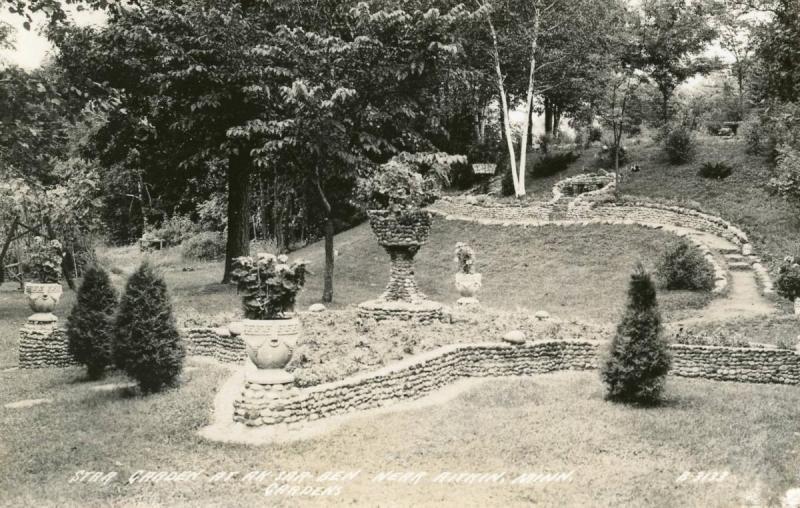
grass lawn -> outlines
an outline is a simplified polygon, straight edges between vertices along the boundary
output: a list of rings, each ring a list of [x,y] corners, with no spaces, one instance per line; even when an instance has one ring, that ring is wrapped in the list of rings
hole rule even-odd
[[[4,505],[67,506],[147,505],[192,506],[312,505],[427,506],[448,502],[466,506],[743,506],[749,497],[763,506],[776,504],[786,490],[800,485],[798,474],[800,394],[796,387],[726,383],[670,378],[664,408],[644,409],[605,402],[596,372],[551,374],[522,379],[490,381],[468,390],[446,404],[400,412],[359,417],[326,434],[304,442],[258,447],[207,443],[194,433],[208,421],[213,393],[228,372],[208,364],[186,374],[182,388],[146,398],[89,390],[77,370],[0,373],[0,401],[52,397],[55,403],[21,410],[0,410],[0,427],[3,431],[0,489]],[[316,475],[329,470],[361,470],[361,474],[336,497],[299,499],[265,498],[262,491],[268,484],[234,482],[211,484],[206,479],[187,483],[127,484],[128,479],[136,470],[219,471],[308,471]],[[505,484],[456,486],[433,483],[429,478],[441,472],[507,472]],[[427,471],[429,479],[414,485],[371,483],[372,476],[383,471]],[[509,480],[522,473],[574,471],[571,482],[512,485]],[[107,485],[69,483],[77,471],[118,471],[119,477]],[[727,471],[731,475],[720,483],[675,482],[685,471]]]
[[[527,309],[533,311],[543,309],[563,318],[607,323],[616,321],[622,310],[629,274],[638,259],[651,267],[673,236],[664,232],[624,226],[554,227],[531,228],[487,226],[435,219],[430,239],[417,256],[417,280],[423,291],[432,299],[450,304],[459,299],[452,278],[455,271],[453,248],[456,242],[465,241],[477,250],[477,270],[483,274],[484,287],[478,295],[484,305],[501,310]],[[337,252],[334,282],[334,308],[342,308],[375,298],[383,291],[389,275],[389,256],[377,243],[368,225],[362,225],[337,235],[335,245]],[[237,311],[239,304],[234,287],[219,284],[222,270],[219,263],[184,262],[175,251],[155,254],[155,262],[163,269],[179,313],[193,309],[205,313]],[[319,241],[291,255],[310,260],[312,274],[298,300],[299,307],[304,308],[320,299],[322,291],[322,275],[324,264],[323,244]],[[708,294],[685,292],[664,292],[661,296],[661,305],[666,317],[678,318],[691,309],[702,308],[708,301]],[[108,266],[130,272],[142,256],[133,248],[104,250],[99,257]],[[188,266],[194,271],[181,271]]]

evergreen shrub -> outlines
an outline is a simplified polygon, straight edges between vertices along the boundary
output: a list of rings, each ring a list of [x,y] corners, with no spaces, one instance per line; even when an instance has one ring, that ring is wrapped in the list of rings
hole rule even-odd
[[[710,291],[714,286],[714,270],[702,254],[695,246],[684,240],[680,240],[669,245],[658,262],[657,274],[663,288],[670,290],[695,290]]]
[[[650,276],[640,263],[630,278],[627,307],[601,367],[601,377],[607,388],[607,398],[611,400],[649,404],[657,403],[661,399],[666,375],[670,369],[671,361],[666,340],[664,339],[660,315],[657,304],[655,287]]]
[[[177,329],[165,281],[148,262],[144,262],[129,278],[123,295],[115,325],[114,359],[117,366],[138,383],[141,390],[145,393],[157,392],[175,383],[182,370],[185,354],[184,346]]]
[[[68,318],[66,329],[69,351],[76,360],[87,367],[87,374],[90,379],[99,379],[106,369],[113,365],[114,319],[117,308],[117,293],[110,281],[108,274],[101,268],[92,265],[85,273],[81,285],[78,290],[76,302]]]

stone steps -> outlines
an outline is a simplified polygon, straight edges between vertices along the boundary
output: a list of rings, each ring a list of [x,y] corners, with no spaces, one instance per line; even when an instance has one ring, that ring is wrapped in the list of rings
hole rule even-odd
[[[727,264],[729,269],[732,270],[743,271],[747,271],[752,270],[752,266],[749,262],[739,261],[729,262]]]

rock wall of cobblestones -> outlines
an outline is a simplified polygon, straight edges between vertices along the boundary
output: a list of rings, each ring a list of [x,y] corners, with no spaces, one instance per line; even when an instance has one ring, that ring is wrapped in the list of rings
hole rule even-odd
[[[480,377],[520,376],[564,370],[583,370],[596,368],[603,343],[594,341],[538,341],[517,345],[498,343],[485,343],[452,345],[412,357],[377,371],[356,376],[337,382],[301,389],[286,385],[272,387],[246,382],[242,394],[234,401],[234,420],[250,426],[296,424],[351,412],[390,405],[405,400],[417,399],[460,379]],[[800,382],[800,354],[787,350],[679,345],[670,345],[673,356],[673,375],[729,381],[793,384]]]
[[[66,367],[77,364],[69,352],[67,336],[64,330],[59,328],[54,324],[38,324],[28,323],[21,328],[18,355],[20,369],[26,369],[52,367]]]

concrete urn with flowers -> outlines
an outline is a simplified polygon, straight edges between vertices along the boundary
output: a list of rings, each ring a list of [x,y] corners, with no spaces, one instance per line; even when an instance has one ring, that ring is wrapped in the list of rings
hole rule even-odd
[[[239,326],[248,357],[255,368],[246,371],[246,380],[261,384],[282,384],[294,382],[293,376],[284,369],[290,360],[301,331],[300,321],[293,315],[296,297],[304,284],[307,271],[305,261],[297,260],[290,263],[287,256],[261,253],[254,257],[240,257],[234,259],[233,278],[241,295],[245,318]]]
[[[479,303],[478,299],[475,296],[482,286],[482,274],[474,272],[475,254],[473,249],[464,243],[458,242],[455,248],[455,260],[458,265],[458,270],[455,276],[455,285],[461,297],[458,301],[459,305],[475,305]]]
[[[61,269],[61,264],[64,256],[61,243],[56,239],[48,241],[38,235],[33,241],[30,251],[30,258],[26,265],[27,273],[34,281],[24,283],[24,291],[29,305],[35,313],[27,319],[32,322],[53,323],[58,319],[52,312],[58,303],[63,293],[63,287],[59,284]]]

